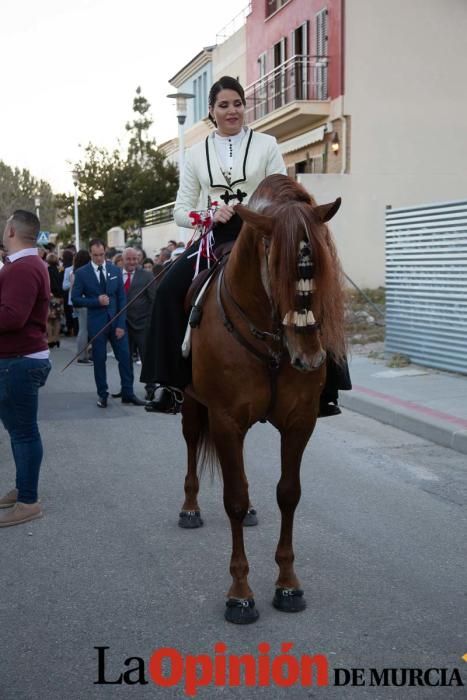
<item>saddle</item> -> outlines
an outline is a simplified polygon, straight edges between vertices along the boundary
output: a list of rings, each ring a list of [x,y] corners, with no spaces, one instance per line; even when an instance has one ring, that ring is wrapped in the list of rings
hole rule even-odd
[[[207,290],[227,261],[236,240],[222,244],[216,248],[215,252],[217,260],[213,267],[209,269],[201,271],[192,282],[185,298],[184,308],[186,313],[189,313],[189,318],[184,340],[182,344],[182,353],[183,357],[187,358],[191,351],[191,329],[199,326],[202,318],[202,310]]]

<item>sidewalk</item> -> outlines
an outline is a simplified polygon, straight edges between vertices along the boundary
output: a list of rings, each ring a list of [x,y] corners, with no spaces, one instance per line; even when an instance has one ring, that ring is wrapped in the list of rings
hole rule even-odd
[[[455,450],[467,454],[467,377],[415,365],[394,369],[387,367],[384,360],[371,359],[361,355],[354,355],[350,362],[350,369],[353,386],[353,391],[339,393],[340,404],[344,407]]]

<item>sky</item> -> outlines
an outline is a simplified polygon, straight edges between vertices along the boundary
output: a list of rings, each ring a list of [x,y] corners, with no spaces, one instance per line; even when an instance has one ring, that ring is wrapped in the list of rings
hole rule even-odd
[[[113,148],[126,138],[125,123],[132,119],[132,103],[138,84],[151,104],[154,122],[152,134],[159,144],[178,135],[174,103],[165,96],[175,90],[167,81],[204,47],[216,44],[216,34],[248,4],[246,0],[231,0],[214,4],[211,0],[125,0],[0,0],[0,159],[12,167],[28,168],[35,177],[47,180],[55,192],[72,191],[71,164],[80,158],[81,147],[88,143]]]

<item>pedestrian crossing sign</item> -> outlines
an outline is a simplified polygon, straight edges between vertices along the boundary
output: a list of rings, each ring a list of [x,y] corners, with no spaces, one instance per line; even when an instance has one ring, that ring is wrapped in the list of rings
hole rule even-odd
[[[40,231],[37,237],[36,241],[37,245],[43,245],[49,243],[49,232],[44,231]]]

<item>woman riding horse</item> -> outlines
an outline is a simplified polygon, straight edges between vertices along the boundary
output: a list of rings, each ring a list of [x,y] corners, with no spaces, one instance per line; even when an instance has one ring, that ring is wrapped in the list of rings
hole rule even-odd
[[[180,226],[191,228],[194,224],[189,215],[192,210],[212,208],[213,230],[213,253],[220,245],[237,239],[242,223],[233,206],[238,203],[245,204],[255,189],[266,176],[287,172],[275,139],[269,135],[255,132],[244,126],[245,98],[242,86],[232,77],[224,76],[212,86],[209,95],[209,117],[217,128],[205,141],[195,145],[187,153],[184,171],[174,210],[175,221]],[[206,268],[207,258],[199,252],[200,240],[192,245],[176,261],[163,277],[157,289],[143,361],[141,381],[161,385],[146,411],[176,413],[183,401],[183,391],[191,379],[191,362],[182,357],[181,348],[187,324],[187,316],[184,310],[184,300],[195,271]],[[340,412],[337,406],[337,388],[351,388],[349,379],[332,360],[328,367],[328,382],[321,407],[321,415],[333,415]]]

